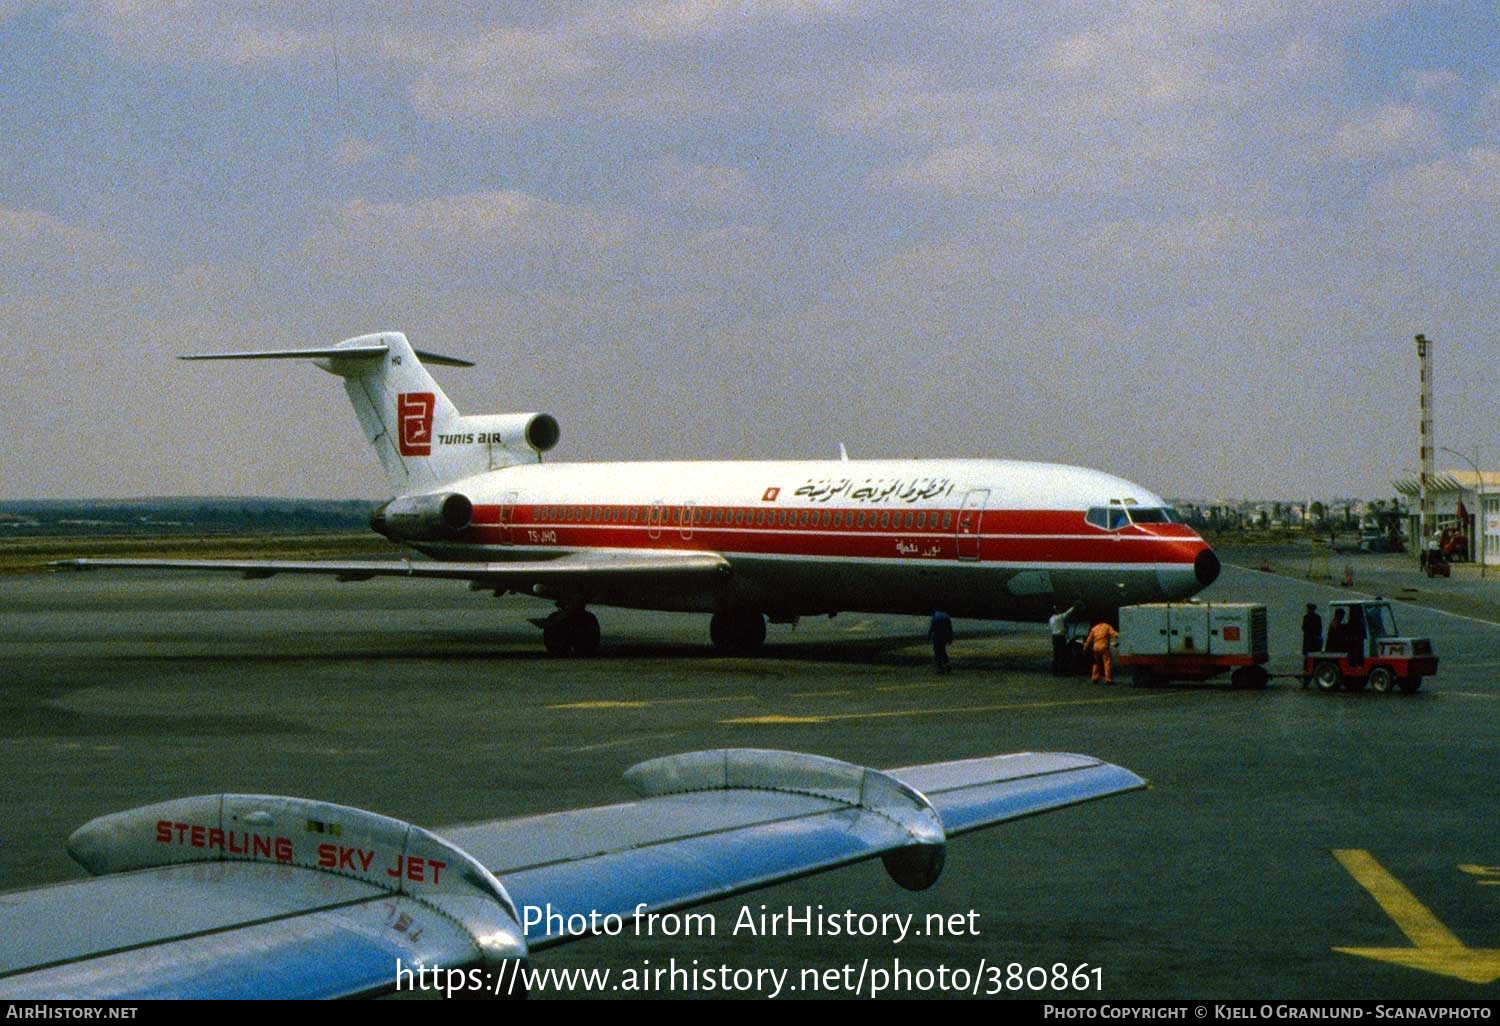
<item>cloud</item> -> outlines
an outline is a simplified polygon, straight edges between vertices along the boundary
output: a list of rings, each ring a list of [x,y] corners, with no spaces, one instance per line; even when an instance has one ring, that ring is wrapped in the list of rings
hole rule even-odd
[[[289,5],[264,5],[232,0],[155,0],[147,5],[128,0],[99,0],[84,7],[82,16],[118,51],[139,59],[171,64],[209,61],[244,66],[296,60],[330,60],[338,26],[327,9]]]
[[[415,282],[538,281],[545,275],[577,276],[597,273],[610,252],[640,235],[642,225],[634,215],[602,213],[589,207],[546,201],[515,190],[496,190],[435,197],[406,203],[354,200],[344,205],[333,220],[308,236],[303,253],[312,264],[367,280],[398,278]]]
[[[731,166],[684,162],[670,156],[658,162],[652,173],[657,197],[665,205],[704,212],[731,213],[745,210],[754,204],[766,202],[767,197],[743,169]]]
[[[1480,233],[1493,236],[1489,223],[1496,207],[1500,202],[1500,147],[1480,146],[1461,154],[1408,168],[1393,175],[1374,189],[1373,202],[1377,210],[1391,217],[1419,213],[1459,226],[1472,225],[1475,217],[1483,218],[1486,224],[1475,227]]]
[[[555,117],[576,109],[646,121],[719,111],[765,102],[764,90],[776,81],[763,55],[797,44],[798,34],[812,24],[852,20],[861,6],[841,0],[782,0],[752,4],[714,0],[661,0],[619,5],[569,4],[545,8],[528,4],[447,8],[439,19],[420,6],[376,1],[337,7],[262,4],[248,0],[166,0],[151,4],[103,0],[86,8],[83,17],[117,51],[134,59],[167,64],[214,62],[241,67],[283,64],[333,64],[397,75],[406,82],[413,107],[425,117],[474,125],[512,124]]]
[[[334,160],[337,164],[348,167],[356,166],[370,162],[383,155],[385,149],[378,144],[362,139],[347,137],[338,142],[334,149]]]
[[[5,252],[5,260],[0,262],[0,282],[7,282],[12,289],[28,288],[49,291],[71,282],[108,277],[115,265],[129,262],[129,256],[113,238],[100,231],[74,226],[50,214],[33,210],[0,208],[0,252]]]
[[[1363,112],[1339,126],[1332,142],[1333,155],[1346,160],[1376,160],[1389,159],[1441,147],[1443,143],[1443,133],[1436,117],[1409,105],[1387,104],[1373,110]]]
[[[1415,99],[1442,102],[1450,102],[1462,98],[1466,88],[1462,76],[1450,69],[1416,69],[1404,73],[1402,79],[1405,90]]]

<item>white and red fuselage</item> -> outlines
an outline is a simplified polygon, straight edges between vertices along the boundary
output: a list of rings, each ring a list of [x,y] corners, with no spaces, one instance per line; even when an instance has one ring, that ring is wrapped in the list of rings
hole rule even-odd
[[[928,614],[937,607],[962,618],[1045,620],[1057,602],[1080,602],[1102,613],[1128,603],[1188,597],[1214,579],[1219,566],[1209,546],[1156,496],[1118,477],[1072,466],[1014,461],[964,460],[891,460],[879,461],[675,462],[517,465],[450,482],[444,492],[465,496],[473,506],[469,524],[459,530],[408,540],[439,561],[534,561],[587,551],[650,553],[699,552],[719,554],[731,569],[728,579],[705,589],[632,581],[620,589],[599,581],[583,602],[686,611],[721,611],[727,606],[760,610],[774,621],[845,611]]]

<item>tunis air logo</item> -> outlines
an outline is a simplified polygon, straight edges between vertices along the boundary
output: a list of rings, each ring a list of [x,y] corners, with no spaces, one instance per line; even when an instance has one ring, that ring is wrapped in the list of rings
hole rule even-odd
[[[431,392],[399,393],[397,399],[397,413],[399,424],[399,453],[404,456],[429,456],[431,452],[433,419],[435,404],[435,394]]]

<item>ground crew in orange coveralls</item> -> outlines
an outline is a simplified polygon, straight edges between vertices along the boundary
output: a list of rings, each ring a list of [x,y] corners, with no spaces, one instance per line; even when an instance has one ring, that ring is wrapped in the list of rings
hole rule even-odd
[[[1112,661],[1110,650],[1111,643],[1118,637],[1118,631],[1107,622],[1101,620],[1092,627],[1085,641],[1085,649],[1091,657],[1091,683],[1099,683],[1102,675],[1104,685],[1113,684]]]

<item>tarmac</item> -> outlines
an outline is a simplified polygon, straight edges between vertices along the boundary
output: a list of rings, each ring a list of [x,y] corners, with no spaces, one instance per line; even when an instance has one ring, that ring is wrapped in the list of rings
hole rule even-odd
[[[0,879],[9,890],[78,876],[61,845],[70,830],[94,816],[182,795],[228,791],[296,794],[359,806],[431,827],[625,800],[620,773],[640,759],[715,746],[798,749],[880,768],[1022,750],[1080,751],[1119,763],[1150,779],[1152,788],[952,839],[942,879],[925,893],[901,891],[878,863],[858,865],[705,906],[713,935],[590,938],[536,955],[536,967],[609,970],[725,967],[725,984],[781,968],[808,985],[780,996],[850,996],[855,977],[885,971],[893,996],[1124,999],[1500,998],[1500,841],[1495,828],[1500,747],[1500,580],[1460,566],[1452,580],[1426,580],[1408,559],[1277,548],[1224,552],[1231,564],[1202,600],[1265,602],[1270,613],[1273,682],[1265,691],[1232,691],[1225,682],[1143,689],[1051,677],[1045,626],[959,622],[952,675],[934,674],[922,620],[852,614],[771,629],[765,651],[753,658],[717,658],[708,651],[706,617],[598,609],[605,642],[597,659],[549,659],[529,618],[547,607],[439,582],[232,578],[117,572],[16,576],[0,580],[0,762],[9,785],[0,796]],[[1433,637],[1441,667],[1417,694],[1319,693],[1297,679],[1302,604],[1377,592],[1393,599],[1402,632]],[[768,934],[734,929],[746,913],[819,910],[825,914],[955,916],[966,928],[944,936]],[[667,974],[648,997],[722,996]],[[632,992],[585,990],[576,984],[533,997],[631,997]],[[727,992],[765,998],[763,987]]]

